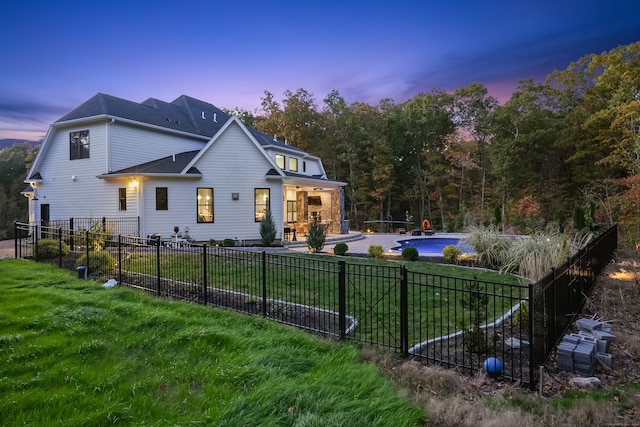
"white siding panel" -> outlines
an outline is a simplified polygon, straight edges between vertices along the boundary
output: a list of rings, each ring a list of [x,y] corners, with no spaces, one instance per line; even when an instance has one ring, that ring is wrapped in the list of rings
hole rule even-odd
[[[110,124],[109,137],[111,142],[109,147],[110,163],[110,169],[114,171],[144,163],[175,154],[200,149],[205,145],[205,141],[191,139],[179,136],[121,124],[117,122]]]
[[[196,181],[184,181],[153,179],[146,180],[144,186],[145,234],[159,233],[164,237],[170,237],[174,226],[179,226],[181,233],[187,226],[191,236],[197,240],[206,241],[210,239],[220,240],[227,238],[242,240],[260,239],[259,222],[254,221],[254,188],[270,188],[272,211],[280,239],[283,226],[283,193],[281,182],[266,181],[265,176],[271,166],[259,150],[236,124],[232,124],[207,151],[195,165],[203,173],[203,178]],[[196,191],[197,187],[214,188],[214,223],[197,223]],[[169,211],[155,211],[155,190],[157,186],[168,187]],[[239,200],[232,200],[232,193],[239,193]]]

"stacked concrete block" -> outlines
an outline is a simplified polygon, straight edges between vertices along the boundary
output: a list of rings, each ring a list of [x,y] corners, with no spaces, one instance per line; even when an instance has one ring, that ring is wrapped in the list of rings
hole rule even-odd
[[[614,341],[615,337],[611,332],[610,323],[598,321],[593,319],[593,318],[580,319],[576,322],[579,332],[565,335],[557,350],[558,361],[560,369],[583,376],[592,376],[598,360],[604,365],[609,368],[611,367],[611,354],[608,353],[610,343]]]

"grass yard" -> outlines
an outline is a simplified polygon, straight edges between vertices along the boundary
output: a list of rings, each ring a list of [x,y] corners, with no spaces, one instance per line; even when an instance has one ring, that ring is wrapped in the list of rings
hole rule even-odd
[[[500,317],[527,296],[527,289],[518,277],[493,271],[450,265],[419,262],[402,262],[409,270],[409,298],[408,302],[410,329],[409,340],[413,343],[450,334],[470,324],[470,313],[463,309],[462,299],[468,295],[470,282],[476,280],[479,284],[478,292],[487,295],[488,305],[482,310],[483,321],[490,322]],[[363,341],[378,342],[394,346],[399,334],[400,300],[399,296],[400,262],[349,256],[346,260],[346,307],[348,314],[358,319],[359,325],[355,332]],[[337,312],[339,308],[338,293],[338,260],[335,256],[266,254],[267,294],[269,298],[327,309]],[[206,282],[209,287],[238,291],[259,299],[263,291],[261,253],[242,252],[225,249],[210,248],[207,257]],[[169,251],[161,253],[158,264],[155,253],[133,252],[123,261],[123,270],[153,275],[160,271],[161,275],[179,281],[197,284],[204,283],[203,255],[192,252]]]
[[[125,287],[106,289],[95,282],[77,280],[72,273],[49,265],[19,260],[0,261],[0,406],[0,425],[108,425],[329,426],[405,426],[422,425],[426,414],[396,394],[390,381],[381,376],[376,365],[362,363],[354,347],[324,341],[300,331],[262,319],[188,303],[163,300]]]

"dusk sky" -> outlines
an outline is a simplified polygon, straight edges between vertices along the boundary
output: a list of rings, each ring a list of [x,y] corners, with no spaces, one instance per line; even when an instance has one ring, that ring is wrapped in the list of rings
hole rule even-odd
[[[280,101],[285,90],[305,89],[314,94],[319,108],[328,92],[335,89],[350,103],[357,101],[375,104],[387,97],[399,103],[435,88],[452,91],[477,80],[502,102],[508,99],[518,81],[530,78],[540,82],[554,69],[565,69],[570,63],[589,53],[599,53],[640,40],[640,0],[477,1],[333,1],[220,1],[208,0],[156,1],[112,0],[106,2],[62,1],[5,1],[0,9],[0,35],[3,42],[0,70],[0,139],[41,140],[52,122],[99,92],[139,102],[151,97],[169,102],[184,94],[227,108],[240,107],[255,114],[267,89]]]

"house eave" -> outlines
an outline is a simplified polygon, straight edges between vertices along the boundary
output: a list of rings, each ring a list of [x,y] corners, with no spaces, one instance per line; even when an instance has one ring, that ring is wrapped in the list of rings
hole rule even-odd
[[[115,173],[103,174],[96,176],[96,178],[105,180],[114,179],[136,177],[145,177],[164,178],[187,179],[201,179],[203,175],[201,173],[195,174],[169,173],[151,173],[129,172],[124,173]]]
[[[284,185],[299,186],[312,187],[329,188],[336,189],[341,188],[347,185],[347,183],[338,181],[332,181],[323,179],[319,179],[299,177],[285,177],[283,180]]]
[[[146,123],[111,115],[102,114],[100,115],[91,116],[53,123],[51,126],[55,128],[72,126],[84,123],[99,122],[104,121],[108,123],[114,123],[119,122],[134,126],[155,130],[161,132],[184,136],[191,138],[196,138],[206,142],[211,138],[209,137],[189,132],[181,131],[169,128]]]

